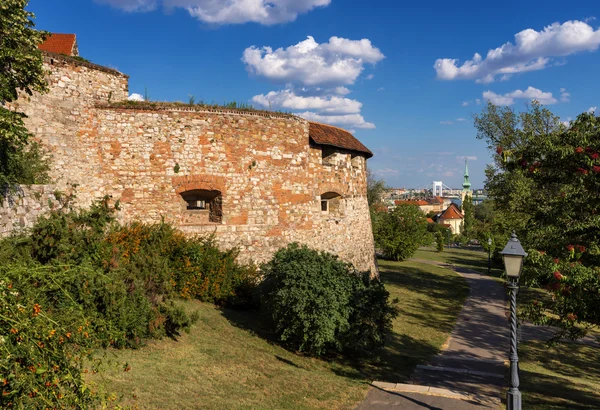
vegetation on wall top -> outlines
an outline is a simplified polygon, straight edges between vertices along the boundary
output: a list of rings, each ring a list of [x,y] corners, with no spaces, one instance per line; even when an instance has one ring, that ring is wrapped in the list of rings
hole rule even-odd
[[[299,118],[290,113],[277,111],[269,111],[257,109],[251,105],[243,103],[232,102],[220,104],[216,103],[209,103],[200,102],[192,104],[188,104],[181,102],[138,101],[122,101],[103,104],[97,106],[98,108],[119,109],[130,109],[156,111],[166,111],[170,110],[191,111],[231,112],[240,113],[248,113],[268,117]]]

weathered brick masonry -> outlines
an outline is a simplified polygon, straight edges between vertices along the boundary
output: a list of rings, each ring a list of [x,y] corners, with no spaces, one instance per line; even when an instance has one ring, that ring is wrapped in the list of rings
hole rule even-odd
[[[20,99],[17,107],[28,115],[27,125],[52,156],[52,176],[58,189],[68,191],[68,184],[76,183],[78,205],[87,206],[95,199],[108,195],[121,201],[120,220],[155,222],[163,218],[191,234],[215,233],[220,244],[226,247],[239,246],[245,259],[265,262],[278,249],[293,240],[335,253],[360,269],[375,272],[373,240],[366,196],[366,160],[372,154],[344,130],[313,124],[291,115],[229,110],[220,111],[164,106],[159,109],[141,109],[135,105],[112,109],[109,103],[127,100],[128,77],[116,71],[47,53],[45,57],[50,93]],[[331,140],[326,139],[329,131],[333,133]]]

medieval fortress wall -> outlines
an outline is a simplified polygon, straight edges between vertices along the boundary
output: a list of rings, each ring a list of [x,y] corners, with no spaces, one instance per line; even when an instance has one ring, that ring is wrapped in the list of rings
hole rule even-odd
[[[95,199],[110,195],[121,204],[120,219],[124,222],[132,221],[157,222],[163,218],[189,234],[215,234],[218,242],[225,247],[239,246],[243,259],[259,262],[268,260],[276,250],[293,241],[331,252],[354,264],[357,269],[375,272],[373,239],[366,195],[366,155],[338,148],[325,161],[321,146],[309,142],[309,122],[290,115],[229,110],[218,111],[168,106],[142,108],[137,105],[113,106],[108,102],[126,101],[128,94],[128,78],[119,72],[68,58],[46,54],[45,63],[48,70],[49,93],[20,99],[16,107],[28,115],[26,125],[52,157],[52,174],[56,189],[68,192],[70,184],[76,184],[77,205],[87,206]],[[0,208],[3,218],[14,226],[28,227],[48,206],[51,189],[45,186],[39,208],[30,214],[17,206]],[[28,193],[26,201],[30,210],[33,195]]]

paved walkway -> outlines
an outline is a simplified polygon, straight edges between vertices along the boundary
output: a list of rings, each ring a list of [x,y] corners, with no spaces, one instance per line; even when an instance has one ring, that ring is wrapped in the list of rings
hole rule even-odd
[[[425,365],[418,366],[411,379],[415,385],[433,387],[429,390],[443,391],[445,389],[451,393],[446,396],[453,396],[452,392],[461,392],[471,399],[467,401],[452,398],[406,392],[404,387],[384,389],[373,387],[357,410],[378,410],[393,407],[400,409],[449,409],[499,409],[506,369],[503,363],[508,356],[509,343],[508,336],[508,323],[505,313],[505,291],[502,285],[493,279],[466,268],[450,266],[432,261],[411,259],[416,262],[447,266],[462,275],[467,281],[470,287],[470,294],[458,318],[450,338],[442,352]]]

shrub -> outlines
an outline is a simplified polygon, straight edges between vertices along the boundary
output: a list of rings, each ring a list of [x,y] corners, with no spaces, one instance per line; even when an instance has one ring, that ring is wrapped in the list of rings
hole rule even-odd
[[[294,243],[276,253],[270,262],[262,266],[264,280],[261,286],[263,305],[273,321],[273,328],[280,341],[292,349],[314,355],[319,356],[331,351],[363,354],[381,347],[390,328],[395,309],[389,305],[388,294],[380,283],[356,272],[352,266],[339,260],[336,256],[325,252],[319,252]]]
[[[369,273],[365,273],[358,280],[354,280],[354,291],[350,301],[352,312],[350,319],[350,327],[346,333],[341,334],[344,352],[352,355],[363,356],[371,355],[384,346],[388,336],[392,330],[393,320],[399,314],[396,306],[397,300],[389,301],[389,293],[380,280],[370,278]]]
[[[79,309],[60,317],[60,323],[42,301],[31,297],[19,284],[12,281],[9,277],[28,274],[17,269],[3,268],[0,274],[0,342],[3,352],[0,356],[0,408],[82,408],[95,407],[100,398],[85,384],[83,375],[86,370],[83,363],[88,363],[94,372],[96,363],[91,356],[89,327],[90,323]]]
[[[435,234],[435,238],[436,242],[437,252],[443,252],[444,250],[444,243],[445,239],[443,234],[441,231],[437,231]]]

